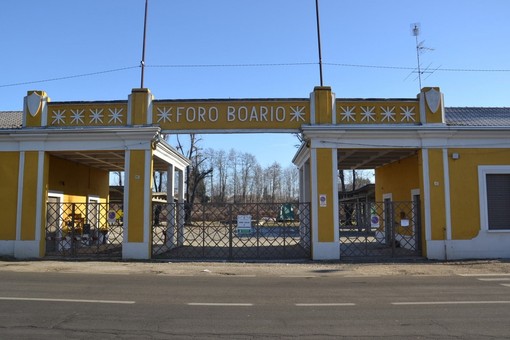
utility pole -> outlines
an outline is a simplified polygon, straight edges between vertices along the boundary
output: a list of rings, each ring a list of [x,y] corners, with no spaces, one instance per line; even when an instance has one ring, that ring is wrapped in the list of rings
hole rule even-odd
[[[319,63],[320,81],[320,85],[322,88],[323,84],[323,78],[322,61],[321,42],[320,29],[319,10],[319,5],[318,1],[320,0],[315,0],[316,14],[317,33],[318,41],[318,47]]]
[[[147,20],[148,6],[148,0],[145,0],[145,11],[144,20],[143,39],[142,50],[141,69],[141,83],[140,88],[144,88],[144,77],[145,61],[145,57],[146,37]]]

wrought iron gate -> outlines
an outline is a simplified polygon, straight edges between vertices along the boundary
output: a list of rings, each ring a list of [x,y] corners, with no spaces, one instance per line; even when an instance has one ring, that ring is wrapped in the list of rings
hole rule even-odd
[[[198,204],[190,205],[183,203],[153,204],[153,245],[152,250],[153,258],[206,259],[274,259],[311,258],[310,221],[310,203],[248,204]]]
[[[413,202],[398,202],[387,200],[383,202],[339,202],[340,228],[340,257],[408,257],[421,256],[421,221],[419,200],[417,199]]]
[[[96,203],[71,203],[47,202],[46,240],[46,256],[77,257],[122,258],[123,227],[123,213],[120,205],[116,204]]]

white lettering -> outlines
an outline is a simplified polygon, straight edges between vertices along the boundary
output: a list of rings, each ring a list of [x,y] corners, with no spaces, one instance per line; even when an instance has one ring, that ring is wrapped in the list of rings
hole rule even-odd
[[[227,121],[230,122],[235,120],[235,111],[236,111],[235,107],[231,106],[228,106],[227,109]]]
[[[248,118],[248,111],[247,107],[243,106],[240,106],[238,110],[238,120],[243,122],[247,120]],[[241,115],[244,114],[244,116]]]
[[[260,109],[260,121],[266,121],[267,123],[267,118],[268,108],[265,106],[261,106]]]
[[[276,120],[280,122],[284,121],[286,115],[285,108],[281,106],[280,106],[276,108]]]
[[[218,120],[219,112],[218,114],[218,109],[215,107],[211,107],[208,111],[208,116],[210,121],[215,122]]]
[[[205,111],[206,111],[204,107],[198,107],[198,121],[201,122],[199,121],[204,121],[204,122],[206,121],[205,116]]]
[[[250,121],[258,121],[258,115],[257,108],[254,106],[251,111],[250,117]]]
[[[196,117],[196,113],[195,108],[192,107],[188,107],[186,111],[186,119],[188,122],[192,122],[195,121]]]
[[[179,122],[180,122],[180,118],[182,114],[182,112],[180,111],[184,110],[184,107],[177,107],[176,114],[177,114],[177,118],[176,121]]]

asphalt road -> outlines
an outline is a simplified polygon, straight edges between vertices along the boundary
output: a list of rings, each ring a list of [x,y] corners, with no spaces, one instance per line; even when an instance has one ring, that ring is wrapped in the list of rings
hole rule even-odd
[[[228,276],[133,274],[47,273],[32,273],[2,271],[0,275],[0,339],[49,339],[160,339],[219,338],[243,339],[260,338],[345,338],[368,339],[379,337],[409,339],[461,338],[465,339],[510,338],[510,275],[500,273],[469,276],[375,276],[371,277],[315,276]]]

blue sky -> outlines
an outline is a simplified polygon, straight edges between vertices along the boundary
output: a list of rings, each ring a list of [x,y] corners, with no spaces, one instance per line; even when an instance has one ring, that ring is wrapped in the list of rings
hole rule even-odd
[[[421,53],[422,67],[438,70],[424,74],[423,86],[439,86],[444,93],[446,106],[510,106],[510,26],[508,20],[510,0],[434,0],[424,1],[402,0],[320,0],[320,8],[324,85],[331,86],[337,98],[407,98],[416,96],[419,86],[412,69],[416,67],[415,39],[411,34],[410,24],[417,22],[421,25],[420,41],[432,50]],[[158,99],[255,98],[307,98],[319,81],[316,25],[314,0],[149,0],[145,84]],[[46,91],[53,101],[126,99],[132,88],[140,87],[140,68],[143,22],[144,0],[21,0],[13,1],[1,0],[0,5],[0,30],[2,50],[0,54],[0,110],[20,110],[27,90],[38,89]],[[202,135],[202,146],[254,153],[263,166],[278,160],[284,167],[291,162],[297,140],[291,135],[269,135],[250,134],[242,136],[220,135]],[[17,85],[15,84],[114,70],[127,69],[82,77]]]

